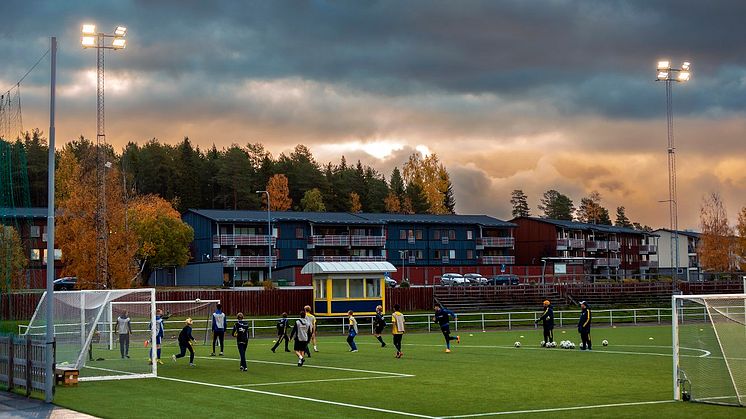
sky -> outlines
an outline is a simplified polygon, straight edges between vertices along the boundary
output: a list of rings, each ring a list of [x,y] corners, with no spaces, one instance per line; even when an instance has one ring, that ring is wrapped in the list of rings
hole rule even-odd
[[[361,160],[388,177],[412,152],[435,153],[448,170],[454,185],[457,212],[510,219],[510,193],[515,188],[526,192],[533,215],[543,192],[553,188],[571,197],[576,204],[595,189],[614,218],[616,206],[625,205],[629,219],[656,227],[668,227],[668,193],[666,102],[664,83],[655,82],[658,59],[692,63],[692,81],[673,85],[674,131],[677,157],[679,228],[698,229],[701,200],[714,191],[723,196],[732,224],[746,201],[746,37],[746,1],[675,1],[557,0],[535,1],[216,1],[176,0],[61,1],[5,0],[0,3],[0,90],[8,90],[48,48],[50,35],[59,37],[56,135],[60,144],[81,136],[96,139],[96,52],[80,48],[80,25],[94,22],[99,30],[110,32],[119,24],[128,27],[126,50],[106,53],[106,139],[119,151],[128,141],[177,143],[186,136],[202,148],[262,142],[276,157],[300,144],[307,145],[320,163]],[[24,128],[49,132],[49,59],[45,59],[21,85]]]

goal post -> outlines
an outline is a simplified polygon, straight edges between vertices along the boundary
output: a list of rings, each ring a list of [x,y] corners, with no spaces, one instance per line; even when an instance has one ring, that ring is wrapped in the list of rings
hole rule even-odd
[[[746,405],[746,294],[716,294],[712,295],[676,295],[672,297],[672,331],[674,399],[742,406]]]

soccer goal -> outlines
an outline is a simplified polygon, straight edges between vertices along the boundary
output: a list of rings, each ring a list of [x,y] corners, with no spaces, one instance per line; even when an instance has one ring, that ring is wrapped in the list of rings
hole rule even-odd
[[[54,292],[51,299],[44,293],[33,315],[26,332],[31,335],[45,335],[47,326],[45,313],[48,305],[53,304],[53,324],[55,340],[55,359],[56,367],[78,370],[80,381],[154,377],[157,376],[157,362],[152,362],[149,348],[143,348],[142,342],[148,338],[154,341],[156,330],[136,328],[134,324],[149,324],[155,321],[156,305],[154,289],[123,289],[121,290],[87,290]],[[133,324],[129,350],[125,355],[118,351],[107,350],[106,332],[111,328],[107,313],[112,304],[130,307],[129,314]]]
[[[725,294],[723,295],[703,295],[673,296],[672,301],[673,364],[674,396],[675,400],[686,400],[742,406],[746,405],[746,294]]]

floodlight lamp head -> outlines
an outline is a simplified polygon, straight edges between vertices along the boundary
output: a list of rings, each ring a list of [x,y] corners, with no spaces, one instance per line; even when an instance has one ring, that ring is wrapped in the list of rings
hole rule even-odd
[[[687,61],[684,61],[682,65],[682,70],[687,71],[691,70],[690,69],[691,63]]]
[[[81,37],[81,44],[84,48],[95,47],[96,45],[96,38],[93,36],[85,36]]]
[[[82,25],[82,34],[87,35],[91,35],[95,34],[95,25],[93,24],[86,24]]]
[[[126,36],[127,28],[122,26],[117,26],[117,27],[114,32],[115,36],[122,37]]]
[[[657,68],[659,70],[666,70],[670,69],[670,61],[666,60],[661,60],[663,61],[658,61]]]
[[[112,42],[112,47],[116,49],[124,49],[126,46],[126,40],[122,38],[115,38]]]
[[[683,71],[678,74],[678,81],[682,82],[689,81],[689,80],[691,76],[690,72],[686,71]]]
[[[666,71],[659,71],[657,78],[660,81],[667,80],[669,75],[670,74]]]

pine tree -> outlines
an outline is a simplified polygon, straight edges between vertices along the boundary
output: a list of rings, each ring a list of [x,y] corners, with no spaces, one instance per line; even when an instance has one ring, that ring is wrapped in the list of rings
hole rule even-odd
[[[530,210],[527,201],[527,195],[520,189],[512,190],[510,202],[512,206],[512,217],[526,217],[530,216]]]
[[[632,224],[626,215],[626,210],[624,206],[618,206],[616,212],[616,219],[614,225],[618,227],[631,228],[634,226]]]
[[[555,190],[549,190],[544,193],[542,198],[541,203],[538,207],[539,210],[543,211],[543,217],[546,218],[562,220],[572,220],[575,209],[572,200],[567,196]]]

